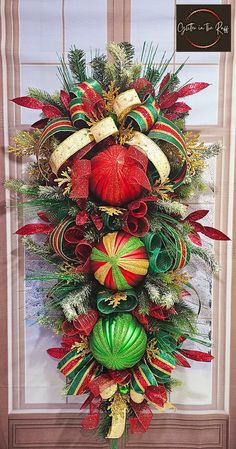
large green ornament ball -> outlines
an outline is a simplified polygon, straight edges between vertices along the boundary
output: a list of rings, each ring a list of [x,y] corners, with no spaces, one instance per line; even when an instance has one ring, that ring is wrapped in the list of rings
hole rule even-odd
[[[90,349],[95,359],[101,364],[107,368],[115,370],[120,370],[133,367],[142,357],[145,351],[147,342],[147,337],[144,329],[140,323],[130,313],[125,313],[123,314],[110,315],[99,319],[94,328],[90,338]]]

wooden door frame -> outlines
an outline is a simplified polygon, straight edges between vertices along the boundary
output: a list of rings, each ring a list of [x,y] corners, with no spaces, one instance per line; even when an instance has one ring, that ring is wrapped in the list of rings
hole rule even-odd
[[[74,413],[16,413],[8,414],[8,352],[7,345],[1,343],[0,378],[0,449],[23,449],[27,448],[42,449],[48,449],[53,447],[64,449],[80,447],[84,449],[109,447],[106,443],[98,442],[95,438],[80,432],[81,416]],[[230,405],[229,409],[230,425],[228,425],[228,414],[195,414],[155,415],[148,434],[144,436],[131,437],[128,443],[120,442],[120,448],[141,448],[178,449],[201,447],[205,449],[235,449],[236,433],[236,358],[231,356],[230,377]],[[13,86],[17,69],[18,55],[17,50],[13,44],[13,37],[18,25],[12,21],[14,17],[13,9],[17,7],[17,0],[1,0],[1,41],[2,45],[0,83],[1,95],[0,101],[1,111],[1,132],[3,145],[0,154],[0,183],[4,178],[5,174],[4,163],[4,148],[7,143],[7,133],[6,126],[11,132],[13,124],[8,122],[8,117],[4,117],[2,112],[6,110],[2,103],[8,98],[14,97]],[[5,191],[1,188],[0,239],[0,245],[2,252],[0,276],[0,341],[7,342],[7,257],[6,240],[7,220],[4,211]],[[129,25],[130,21],[131,1],[122,0],[119,4],[119,9],[117,0],[108,0],[108,38],[115,41],[129,40],[130,32]],[[236,323],[236,280],[233,276],[231,323]],[[236,327],[231,325],[231,345],[232,349],[236,347]],[[234,257],[233,262],[233,269],[236,273],[236,243],[233,238]],[[122,29],[118,24],[117,14],[123,19]],[[9,104],[7,108],[13,110],[13,105]],[[236,225],[236,210],[233,221]],[[7,74],[13,78],[7,79]]]

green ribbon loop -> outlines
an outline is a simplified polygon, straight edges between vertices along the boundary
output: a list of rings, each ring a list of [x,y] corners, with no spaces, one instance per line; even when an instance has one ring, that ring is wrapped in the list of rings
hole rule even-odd
[[[138,302],[136,292],[131,289],[126,292],[122,292],[122,293],[126,293],[127,297],[125,300],[121,300],[116,306],[114,302],[112,305],[112,301],[113,301],[115,296],[114,292],[107,292],[109,291],[99,293],[97,297],[97,307],[100,312],[104,314],[107,314],[123,312],[129,312],[134,309],[137,305]]]
[[[102,88],[98,81],[94,79],[90,78],[74,87],[71,89],[70,93],[78,98],[79,98],[84,95],[86,95],[86,93],[88,89],[92,89],[100,95],[102,96]]]
[[[147,234],[141,239],[146,247],[149,258],[149,269],[151,273],[162,273],[166,272],[170,270],[175,270],[183,268],[189,261],[190,257],[190,251],[189,247],[187,243],[172,226],[165,223],[165,232],[160,231],[159,233],[151,232]]]
[[[173,259],[166,250],[162,250],[158,249],[157,251],[153,252],[149,260],[150,266],[151,271],[154,273],[163,273],[169,271],[172,267],[173,263]]]
[[[161,249],[162,242],[161,237],[162,236],[154,232],[149,232],[141,239],[143,242],[148,252],[148,253],[152,253],[158,249],[158,248]]]
[[[143,104],[136,106],[132,111],[127,114],[126,121],[125,121],[127,126],[130,122],[132,124],[133,128],[141,132],[146,132],[151,129],[157,120],[159,115],[160,109],[154,98],[150,94]]]

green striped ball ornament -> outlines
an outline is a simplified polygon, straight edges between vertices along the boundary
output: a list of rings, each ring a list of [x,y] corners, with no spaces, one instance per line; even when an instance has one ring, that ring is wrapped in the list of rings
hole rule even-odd
[[[94,357],[97,361],[108,369],[119,370],[130,368],[140,361],[145,351],[147,343],[147,335],[142,325],[129,313],[125,313],[123,314],[110,315],[102,318],[96,323],[90,338],[90,349]]]

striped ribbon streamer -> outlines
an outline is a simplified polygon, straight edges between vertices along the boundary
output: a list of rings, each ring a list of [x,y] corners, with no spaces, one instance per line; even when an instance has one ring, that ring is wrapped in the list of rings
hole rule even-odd
[[[73,125],[70,118],[68,117],[59,117],[61,118],[56,118],[50,121],[49,125],[46,126],[40,138],[39,145],[40,149],[42,147],[44,143],[48,140],[48,138],[60,133],[65,133],[70,134],[75,133],[76,129]]]
[[[77,374],[74,378],[67,391],[67,395],[78,395],[84,392],[87,388],[90,382],[96,377],[98,370],[98,365],[96,361],[92,360],[86,364]]]
[[[177,258],[173,267],[173,270],[178,270],[182,269],[185,265],[187,265],[190,259],[190,256],[191,254],[189,246],[185,240],[181,239],[179,239],[179,249],[180,257],[181,255],[179,262],[178,262]]]
[[[85,357],[78,354],[78,349],[74,348],[61,359],[57,367],[60,371],[63,374],[71,380],[76,376],[79,371],[93,359],[93,358],[92,354],[89,354],[89,355]]]
[[[128,125],[130,122],[132,124],[133,128],[141,132],[146,132],[151,129],[156,121],[157,121],[160,110],[160,108],[153,97],[150,95],[143,104],[137,106],[130,112],[127,115],[125,122]]]
[[[183,134],[179,128],[172,122],[164,117],[159,116],[158,120],[152,128],[148,135],[151,139],[156,140],[162,140],[170,143],[176,147],[180,152],[184,160],[182,165],[178,173],[171,180],[172,184],[173,182],[176,189],[183,181],[184,177],[186,173],[187,163],[187,149],[185,139]]]
[[[157,382],[155,378],[153,373],[149,367],[149,366],[144,363],[139,364],[139,365],[132,369],[131,387],[136,393],[143,394],[145,393],[145,389],[149,386],[157,385]]]
[[[69,106],[70,108],[71,120],[74,126],[78,129],[87,128],[88,126],[88,120],[89,122],[91,116],[90,114],[91,110],[87,106],[87,105],[84,101],[83,97],[79,97],[81,98],[75,98],[71,101]]]
[[[91,118],[94,113],[98,112],[100,106],[100,111],[104,109],[105,102],[102,96],[102,89],[100,85],[96,80],[92,79],[88,79],[87,81],[81,83],[77,86],[73,88],[71,92],[71,96],[75,96],[75,98],[71,100],[69,107],[70,109],[71,119],[74,126],[78,129],[80,129],[84,127],[88,127],[88,122]]]
[[[87,80],[72,88],[70,93],[74,96],[78,97],[85,96],[92,102],[97,98],[97,93],[100,97],[103,94],[101,84],[100,86],[99,82],[94,79],[91,78]]]
[[[63,240],[65,231],[74,223],[74,220],[70,218],[66,218],[60,222],[55,228],[50,235],[49,240],[49,244],[58,256],[67,261],[74,262],[78,262],[78,259],[74,258],[71,257],[66,254],[63,249]]]
[[[89,383],[93,380],[97,373],[98,369],[98,364],[93,358],[91,353],[86,356],[82,356],[78,354],[77,348],[73,348],[69,353],[64,356],[58,364],[58,368],[62,374],[63,374],[71,381],[72,381],[67,392],[67,395],[77,395],[83,392],[86,388]]]
[[[174,357],[173,357],[169,354],[165,352],[160,350],[159,355],[155,355],[155,357],[149,357],[148,359],[148,363],[154,375],[159,375],[160,373],[161,372],[169,376],[171,375],[171,373],[176,366],[176,361]]]
[[[89,109],[95,108],[98,103],[102,103],[104,101],[102,97],[102,89],[99,83],[96,80],[90,79],[85,82],[81,83],[73,88],[71,93],[74,98],[70,103],[70,111],[73,117],[62,117],[51,120],[49,124],[45,128],[40,139],[39,144],[39,148],[46,142],[48,138],[54,135],[59,134],[62,132],[67,133],[73,133],[79,129],[88,126],[86,122],[89,118]],[[90,108],[86,105],[86,101],[84,102],[85,98],[90,104]],[[76,124],[76,127],[73,125]]]

